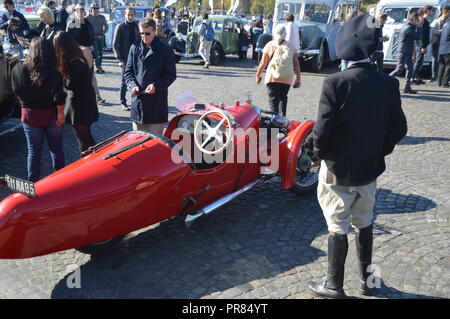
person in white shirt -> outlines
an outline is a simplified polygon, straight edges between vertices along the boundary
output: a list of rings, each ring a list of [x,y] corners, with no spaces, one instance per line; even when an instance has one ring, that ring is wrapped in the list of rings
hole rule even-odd
[[[297,25],[294,21],[294,15],[290,14],[287,14],[285,18],[287,22],[286,25],[286,40],[290,42],[294,47],[297,52],[300,50],[300,42],[299,29]]]

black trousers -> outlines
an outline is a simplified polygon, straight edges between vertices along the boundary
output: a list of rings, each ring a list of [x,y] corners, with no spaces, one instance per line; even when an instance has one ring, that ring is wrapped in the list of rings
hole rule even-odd
[[[446,54],[444,55],[440,55],[439,58],[439,62],[438,81],[438,85],[440,86],[445,84],[449,84],[450,78],[450,54]]]
[[[404,89],[410,89],[411,87],[411,82],[413,74],[414,65],[413,63],[412,56],[406,55],[404,55],[400,53],[397,59],[397,64],[396,69],[389,74],[389,75],[394,77],[400,75],[404,70],[406,64],[406,73],[405,77],[406,81]]]
[[[290,87],[290,85],[282,83],[267,83],[268,94],[269,98],[269,103],[272,112],[280,113],[280,105],[283,115],[286,115],[287,108],[288,94]]]
[[[424,54],[420,51],[423,49],[419,46],[418,46],[415,48],[416,52],[416,60],[414,65],[413,78],[416,79],[420,78],[420,73],[423,65],[425,54]]]
[[[93,146],[96,144],[91,134],[91,125],[73,125],[73,127],[76,137],[78,141],[79,145],[80,154],[91,146]]]
[[[371,57],[371,62],[372,64],[376,64],[377,68],[378,71],[383,72],[384,72],[384,53],[382,52],[378,52],[378,51],[374,53],[373,54]]]

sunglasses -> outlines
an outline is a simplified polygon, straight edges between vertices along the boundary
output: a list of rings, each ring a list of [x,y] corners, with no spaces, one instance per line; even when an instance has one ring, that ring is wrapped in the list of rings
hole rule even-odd
[[[141,35],[147,35],[147,36],[152,34],[149,32],[140,32]]]

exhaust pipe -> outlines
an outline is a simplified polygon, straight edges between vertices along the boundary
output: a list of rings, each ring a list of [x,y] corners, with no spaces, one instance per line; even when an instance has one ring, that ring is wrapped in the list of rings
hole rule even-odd
[[[195,221],[199,218],[203,216],[207,215],[224,205],[228,203],[234,199],[248,190],[266,181],[272,177],[271,175],[270,177],[260,178],[248,184],[242,188],[238,190],[233,193],[229,194],[203,208],[188,214],[185,219],[185,227],[190,228]]]

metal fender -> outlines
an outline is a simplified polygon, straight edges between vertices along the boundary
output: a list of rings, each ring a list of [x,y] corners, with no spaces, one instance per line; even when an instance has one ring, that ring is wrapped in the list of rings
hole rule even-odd
[[[295,184],[296,168],[297,162],[301,148],[306,139],[306,138],[313,128],[315,123],[314,121],[306,121],[290,132],[288,134],[280,143],[280,157],[283,161],[280,161],[280,168],[279,173],[281,176],[281,189],[289,189]]]

